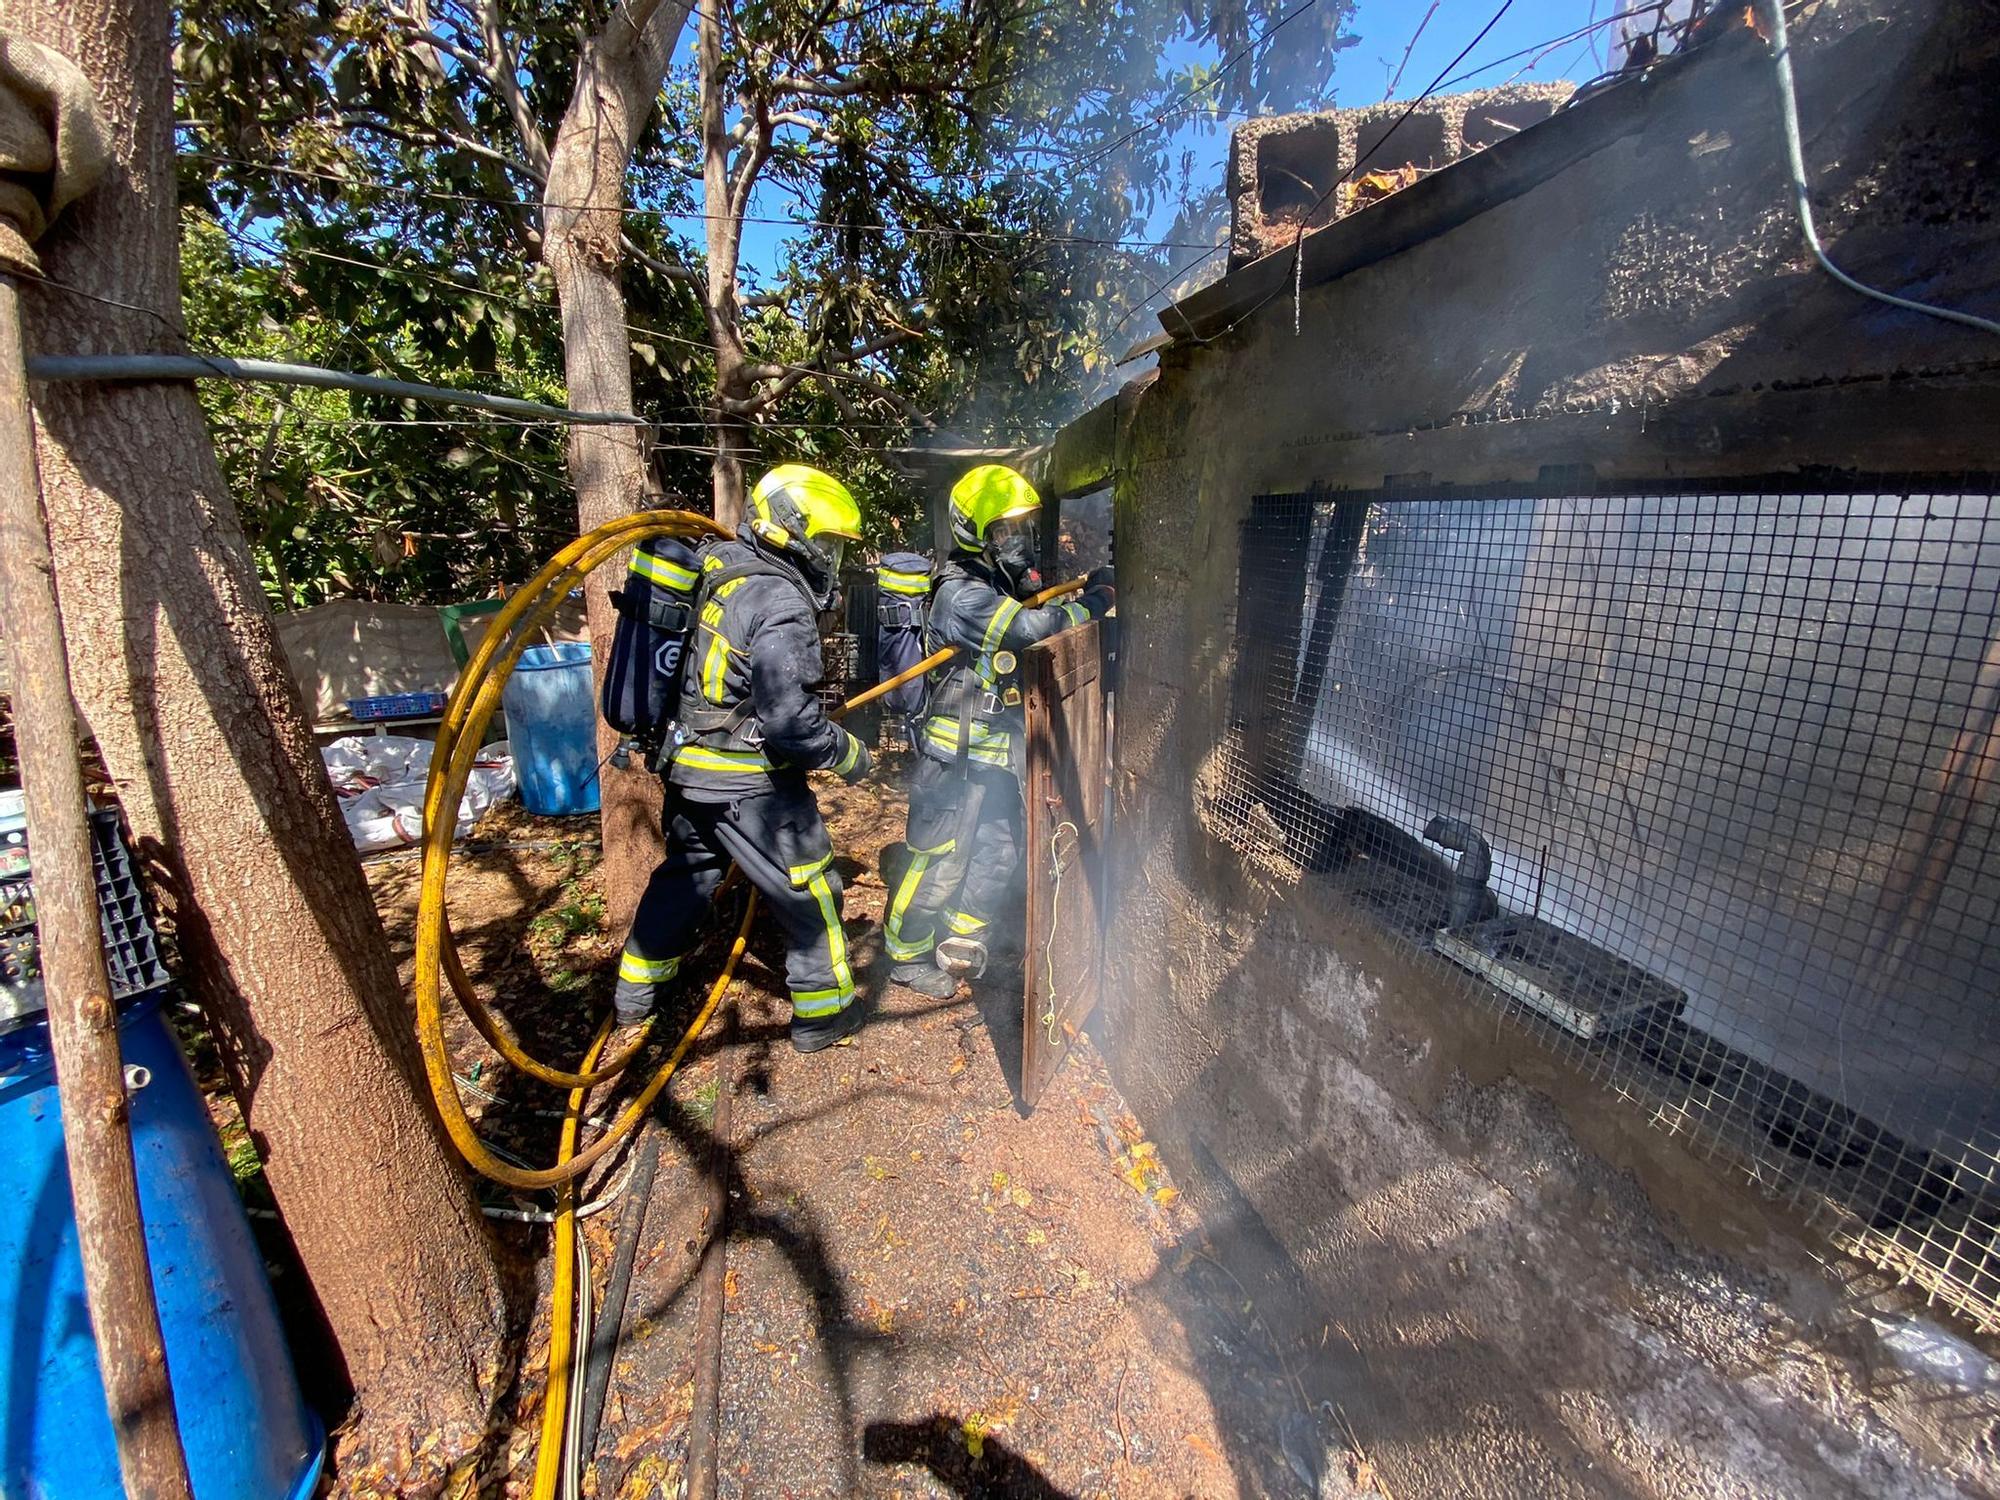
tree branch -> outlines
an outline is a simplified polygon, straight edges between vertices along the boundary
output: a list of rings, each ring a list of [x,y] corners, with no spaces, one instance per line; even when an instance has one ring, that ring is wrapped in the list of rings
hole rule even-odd
[[[645,251],[627,234],[621,234],[621,247],[624,252],[641,265],[657,274],[671,279],[690,282],[698,282],[702,279],[699,273],[689,268],[662,260]]]
[[[856,386],[890,403],[914,422],[934,431],[936,422],[887,383],[853,370],[832,368],[832,364],[866,357],[869,352],[880,352],[880,348],[864,346],[823,364],[764,363],[743,366],[741,373],[750,383],[775,382],[768,388],[746,398],[725,398],[719,403],[726,412],[747,417],[764,411],[803,381],[838,382]],[[904,339],[900,334],[876,342],[885,348]]]
[[[545,175],[532,166],[481,142],[435,126],[416,126],[400,125],[375,115],[344,111],[335,120],[343,129],[364,129],[419,147],[449,146],[488,161],[520,175],[538,187],[543,185]]]
[[[728,194],[728,209],[732,218],[740,225],[757,175],[770,156],[773,130],[765,102],[761,98],[750,102],[755,124],[745,149],[738,162]]]
[[[490,62],[485,76],[502,98],[528,160],[546,180],[549,163],[548,145],[519,82],[519,63],[504,28],[501,10],[502,0],[476,0],[476,11]]]

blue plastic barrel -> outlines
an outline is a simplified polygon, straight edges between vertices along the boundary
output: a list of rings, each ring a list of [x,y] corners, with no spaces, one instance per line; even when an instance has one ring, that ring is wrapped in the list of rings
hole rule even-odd
[[[318,1425],[302,1402],[263,1265],[199,1092],[153,997],[133,1005],[122,1020],[125,1063],[151,1075],[132,1091],[131,1121],[140,1200],[175,1404],[196,1500],[305,1500],[316,1483],[324,1444]],[[86,1303],[56,1089],[43,1025],[35,1023],[0,1038],[0,1254],[0,1495],[9,1500],[118,1500],[123,1492]]]
[[[595,812],[599,807],[598,758],[596,746],[597,703],[592,678],[590,645],[586,642],[566,642],[526,649],[503,690],[503,703],[521,800],[530,813],[552,816]]]

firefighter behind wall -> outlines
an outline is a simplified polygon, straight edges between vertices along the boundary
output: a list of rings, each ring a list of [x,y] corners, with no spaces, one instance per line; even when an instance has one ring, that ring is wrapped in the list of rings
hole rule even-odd
[[[951,492],[949,510],[952,550],[933,582],[924,642],[926,654],[954,646],[961,654],[930,675],[928,700],[914,736],[920,759],[911,781],[907,836],[909,864],[891,895],[883,930],[893,981],[937,999],[953,995],[959,978],[978,979],[998,938],[994,924],[1022,879],[1025,812],[1022,789],[1026,729],[1017,656],[1030,645],[1109,611],[1115,598],[1111,569],[1096,570],[1077,599],[1034,607],[1024,603],[1040,584],[1035,569],[1041,498],[1024,476],[1002,465],[982,465],[963,475]]]

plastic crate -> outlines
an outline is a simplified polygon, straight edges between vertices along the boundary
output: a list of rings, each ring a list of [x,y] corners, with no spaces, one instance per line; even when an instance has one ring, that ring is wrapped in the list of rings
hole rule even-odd
[[[89,816],[101,935],[113,1000],[122,1000],[166,984],[169,976],[160,958],[157,934],[115,809],[96,809]],[[0,880],[0,1030],[7,1029],[44,1011],[31,865],[29,874]]]
[[[359,721],[376,721],[388,719],[425,717],[442,713],[447,701],[444,692],[415,692],[375,696],[345,700],[350,716]]]

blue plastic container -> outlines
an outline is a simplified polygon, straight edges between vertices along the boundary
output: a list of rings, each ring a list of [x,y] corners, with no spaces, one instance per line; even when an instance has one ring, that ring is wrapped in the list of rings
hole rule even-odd
[[[134,1005],[122,1020],[122,1041],[127,1068],[145,1068],[151,1077],[131,1093],[133,1138],[140,1199],[176,1408],[196,1500],[305,1500],[316,1483],[323,1451],[322,1433],[301,1398],[262,1263],[201,1097],[153,996]],[[57,1094],[43,1026],[36,1023],[0,1038],[0,1255],[0,1493],[7,1500],[118,1500],[123,1493],[82,1280]]]
[[[521,800],[528,811],[549,817],[598,811],[600,795],[596,741],[597,706],[592,677],[590,644],[583,642],[567,642],[527,648],[503,690],[503,703]]]

